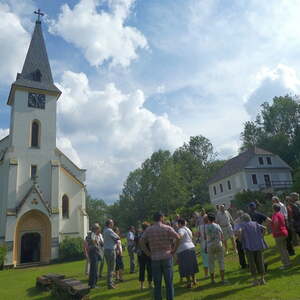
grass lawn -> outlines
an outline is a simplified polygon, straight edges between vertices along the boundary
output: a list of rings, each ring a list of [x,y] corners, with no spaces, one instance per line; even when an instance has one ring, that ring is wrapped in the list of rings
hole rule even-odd
[[[249,272],[239,269],[238,261],[238,257],[232,254],[226,257],[226,277],[230,284],[224,286],[219,284],[211,285],[209,281],[203,279],[202,267],[200,259],[200,272],[197,277],[198,279],[198,286],[189,290],[179,284],[178,267],[175,265],[175,275],[174,279],[175,289],[175,299],[182,300],[221,299],[243,299],[293,300],[300,299],[300,247],[296,248],[297,255],[292,258],[293,267],[283,271],[278,269],[281,264],[279,259],[279,255],[274,248],[274,242],[272,237],[268,235],[267,240],[270,249],[265,251],[265,259],[269,264],[269,269],[266,277],[267,285],[255,287],[251,287],[251,280]],[[37,299],[49,300],[54,298],[47,292],[41,292],[35,289],[35,280],[37,276],[51,272],[64,274],[68,277],[74,277],[86,282],[87,278],[83,273],[85,261],[78,261],[76,262],[58,264],[34,268],[0,271],[0,300],[14,300]],[[126,271],[124,278],[125,282],[118,285],[118,288],[114,290],[108,290],[105,285],[105,280],[100,281],[101,288],[97,290],[93,290],[90,295],[90,299],[98,300],[115,300],[119,299],[134,300],[151,300],[151,292],[148,290],[140,291],[137,273],[129,275]],[[125,264],[128,272],[128,257],[125,255]]]

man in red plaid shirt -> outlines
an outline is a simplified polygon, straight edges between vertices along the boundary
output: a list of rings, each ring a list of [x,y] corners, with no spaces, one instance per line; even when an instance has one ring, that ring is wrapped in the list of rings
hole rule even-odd
[[[152,264],[152,270],[154,285],[154,296],[155,300],[162,300],[161,290],[161,286],[162,276],[164,276],[166,287],[167,300],[174,300],[173,275],[173,256],[177,249],[179,245],[180,237],[173,228],[167,225],[163,224],[164,216],[162,213],[156,213],[153,218],[155,223],[151,226],[147,228],[142,237],[140,242],[142,250],[144,251],[146,255],[151,256]],[[146,246],[147,243],[149,245],[150,251]]]

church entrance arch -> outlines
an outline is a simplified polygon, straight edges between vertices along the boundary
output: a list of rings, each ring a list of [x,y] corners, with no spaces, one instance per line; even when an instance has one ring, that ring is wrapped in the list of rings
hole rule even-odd
[[[51,224],[48,216],[41,212],[37,210],[31,210],[23,215],[20,219],[17,224],[15,235],[14,260],[16,264],[31,263],[35,263],[39,262],[44,263],[49,263],[51,256]]]

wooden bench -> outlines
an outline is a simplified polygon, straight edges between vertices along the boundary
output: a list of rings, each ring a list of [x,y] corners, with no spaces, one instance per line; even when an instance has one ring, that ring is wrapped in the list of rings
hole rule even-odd
[[[59,299],[74,299],[79,300],[83,299],[85,300],[89,299],[89,295],[90,290],[89,286],[76,279],[72,278],[62,279],[56,278],[58,279],[54,279],[54,282],[52,286],[52,295],[58,298]]]
[[[64,279],[65,277],[65,275],[58,274],[52,273],[51,273],[37,277],[36,282],[36,288],[43,290],[47,290],[47,291],[51,290],[52,286],[54,282],[54,280],[59,279]]]

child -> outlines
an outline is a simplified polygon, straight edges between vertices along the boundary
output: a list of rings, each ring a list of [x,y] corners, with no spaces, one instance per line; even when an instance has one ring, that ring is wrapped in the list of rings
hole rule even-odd
[[[116,277],[116,281],[123,282],[123,273],[124,269],[123,256],[123,252],[121,240],[119,240],[117,241],[116,252],[116,274],[115,272]],[[115,230],[116,234],[120,235],[120,231],[119,228],[115,228]]]

